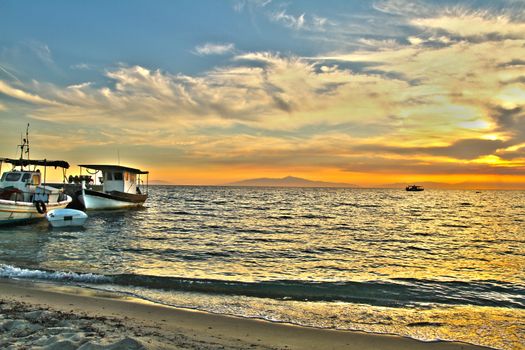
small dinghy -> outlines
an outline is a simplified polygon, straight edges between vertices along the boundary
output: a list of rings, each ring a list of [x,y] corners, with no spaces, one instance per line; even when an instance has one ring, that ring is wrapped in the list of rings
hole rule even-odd
[[[85,222],[88,217],[88,215],[82,211],[73,209],[58,209],[49,211],[46,215],[48,221],[52,227],[59,227],[80,226],[84,225]]]

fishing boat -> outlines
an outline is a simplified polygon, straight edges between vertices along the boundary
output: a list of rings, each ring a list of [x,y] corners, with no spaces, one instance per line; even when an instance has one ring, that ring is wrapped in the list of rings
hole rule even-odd
[[[117,209],[136,207],[142,206],[148,197],[148,192],[147,176],[149,172],[134,168],[117,165],[78,165],[82,168],[86,168],[91,175],[95,175],[94,178],[99,180],[102,185],[102,190],[97,190],[90,188],[90,184],[83,182],[81,190],[77,191],[76,195],[79,200],[87,210],[94,210]],[[142,193],[140,188],[143,183],[140,177],[142,175],[146,175],[146,193]],[[101,176],[98,176],[98,172],[101,172]]]
[[[69,164],[65,161],[39,160],[29,159],[29,138],[27,129],[26,137],[20,146],[21,150],[20,159],[0,158],[0,174],[3,163],[10,164],[13,168],[2,173],[0,180],[0,225],[13,224],[22,224],[44,218],[47,210],[64,208],[72,201],[71,197],[66,195],[63,191],[45,184],[46,174],[47,167],[60,167],[64,169],[69,168]],[[44,169],[43,176],[40,167]],[[25,154],[27,158],[23,158]]]
[[[424,191],[424,188],[422,186],[414,185],[410,185],[406,187],[406,191]]]

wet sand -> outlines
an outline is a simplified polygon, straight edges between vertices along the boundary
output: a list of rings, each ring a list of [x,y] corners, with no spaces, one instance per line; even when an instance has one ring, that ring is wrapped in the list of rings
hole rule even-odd
[[[61,287],[49,284],[0,279],[0,349],[79,349],[83,350],[106,349],[261,349],[387,349],[395,350],[408,349],[430,350],[435,349],[488,349],[483,347],[453,342],[424,342],[397,336],[372,334],[361,332],[326,330],[214,314],[159,305],[133,298],[76,287]]]

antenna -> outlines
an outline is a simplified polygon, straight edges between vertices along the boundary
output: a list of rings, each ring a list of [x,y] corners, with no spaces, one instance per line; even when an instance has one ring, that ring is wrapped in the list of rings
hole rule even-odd
[[[119,166],[120,164],[120,156],[119,149],[117,149],[118,164]]]
[[[30,155],[29,138],[29,128],[30,124],[28,122],[26,130],[26,137],[25,141],[26,145],[26,150],[27,158],[28,160],[30,159]]]
[[[30,153],[29,146],[29,124],[30,126],[29,122],[27,125],[25,139],[21,133],[21,144],[17,146],[21,147],[20,148],[20,160],[22,161],[24,158],[24,154],[27,154],[27,158],[29,161],[29,151]],[[22,162],[21,167],[22,171],[24,167]]]
[[[24,159],[23,158],[24,141],[22,133],[20,135],[20,141],[21,139],[20,143],[17,148],[20,148],[21,151],[20,156],[20,160]]]

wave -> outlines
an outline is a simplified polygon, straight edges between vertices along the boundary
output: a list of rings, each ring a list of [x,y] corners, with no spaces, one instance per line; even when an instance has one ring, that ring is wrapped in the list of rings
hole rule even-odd
[[[346,302],[391,307],[402,307],[429,304],[462,305],[490,306],[525,309],[525,286],[497,281],[443,281],[403,278],[381,281],[314,282],[291,280],[281,280],[254,282],[245,282],[209,279],[201,279],[131,274],[99,275],[98,274],[25,269],[7,265],[0,265],[0,277],[37,280],[47,280],[66,283],[105,284],[127,287],[136,287],[177,292],[191,292],[300,301]]]
[[[40,280],[46,280],[66,282],[104,283],[112,283],[112,278],[107,276],[89,273],[84,273],[66,272],[46,270],[37,270],[21,268],[9,265],[0,264],[0,277],[5,278],[31,279]]]

